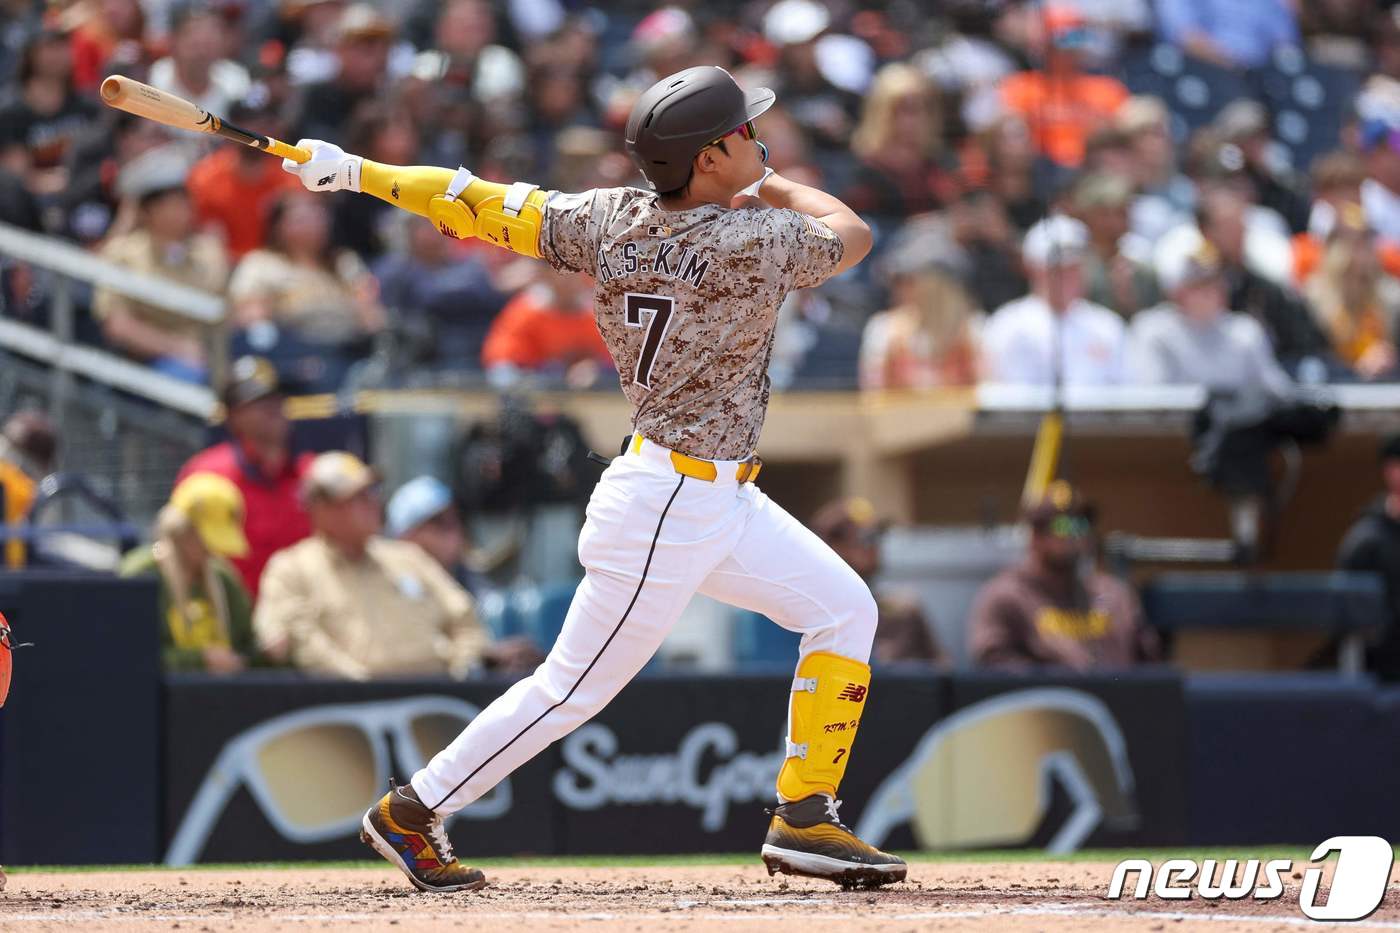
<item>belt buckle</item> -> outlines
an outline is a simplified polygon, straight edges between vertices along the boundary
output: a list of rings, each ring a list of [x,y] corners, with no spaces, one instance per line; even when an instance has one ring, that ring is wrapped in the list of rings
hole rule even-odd
[[[762,461],[760,457],[755,454],[741,464],[736,479],[741,484],[753,482],[756,478],[762,465]]]

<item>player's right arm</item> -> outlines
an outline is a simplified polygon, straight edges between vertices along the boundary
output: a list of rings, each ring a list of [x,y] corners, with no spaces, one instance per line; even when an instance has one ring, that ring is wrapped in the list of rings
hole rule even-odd
[[[815,188],[798,183],[773,172],[762,181],[756,197],[771,207],[790,209],[813,218],[829,228],[842,243],[842,257],[828,275],[837,275],[855,266],[869,254],[873,241],[870,228],[854,211],[833,195]]]

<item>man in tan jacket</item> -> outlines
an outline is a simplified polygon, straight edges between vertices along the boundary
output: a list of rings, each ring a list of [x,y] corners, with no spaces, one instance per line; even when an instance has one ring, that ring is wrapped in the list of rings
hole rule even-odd
[[[270,656],[287,659],[306,672],[361,680],[392,676],[439,675],[463,676],[484,660],[488,635],[476,616],[470,596],[418,545],[380,537],[381,509],[375,472],[351,454],[333,451],[316,457],[305,476],[302,492],[315,534],[273,555],[264,573],[253,624],[260,644]]]

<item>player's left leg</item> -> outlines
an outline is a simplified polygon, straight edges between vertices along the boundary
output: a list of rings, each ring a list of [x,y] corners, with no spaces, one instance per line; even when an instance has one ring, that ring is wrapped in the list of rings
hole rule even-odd
[[[749,486],[752,515],[736,548],[709,575],[698,591],[727,603],[765,614],[780,625],[803,635],[789,709],[787,756],[777,779],[778,802],[762,852],[769,870],[825,878],[844,885],[875,886],[905,879],[906,863],[859,840],[838,818],[836,796],[865,706],[870,680],[869,658],[877,621],[875,600],[864,582],[829,546],[759,490]]]

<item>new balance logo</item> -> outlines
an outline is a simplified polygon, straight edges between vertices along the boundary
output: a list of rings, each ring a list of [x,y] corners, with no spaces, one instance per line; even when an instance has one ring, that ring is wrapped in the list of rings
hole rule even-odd
[[[329,185],[334,181],[336,176],[332,175],[319,178],[316,183],[317,187],[323,187]]]
[[[867,686],[848,683],[846,687],[837,695],[837,699],[846,700],[857,703],[862,702],[866,695],[868,690]]]

